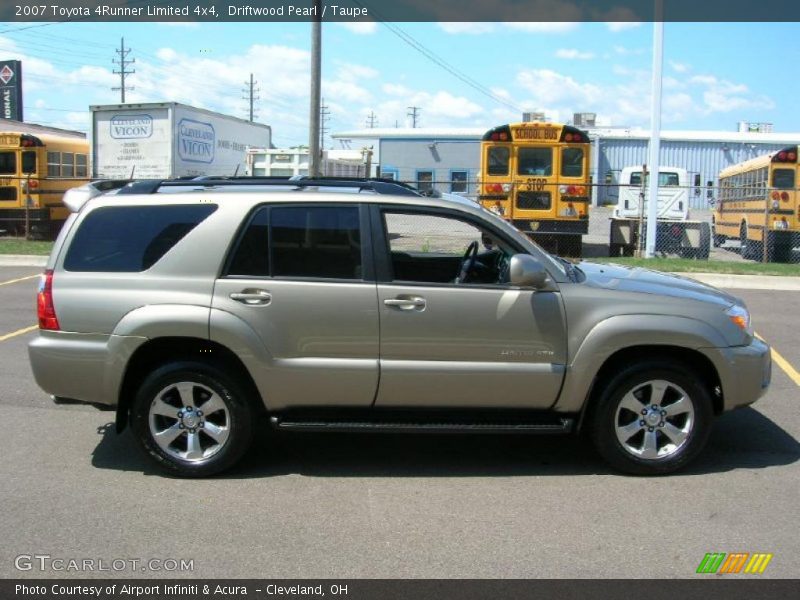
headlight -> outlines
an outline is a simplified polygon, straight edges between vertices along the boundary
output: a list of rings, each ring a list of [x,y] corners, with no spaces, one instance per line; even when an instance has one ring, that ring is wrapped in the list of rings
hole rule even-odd
[[[734,324],[738,326],[743,330],[750,333],[750,315],[748,311],[744,306],[735,305],[726,310],[726,314]]]

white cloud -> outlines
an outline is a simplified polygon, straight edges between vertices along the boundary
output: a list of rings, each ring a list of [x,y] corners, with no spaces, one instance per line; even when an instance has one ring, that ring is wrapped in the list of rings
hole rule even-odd
[[[344,28],[357,35],[370,35],[376,33],[378,24],[373,21],[359,21],[357,22],[339,22],[337,25]]]
[[[676,72],[681,73],[685,73],[689,71],[691,67],[689,65],[671,60],[669,60],[668,63],[672,69]]]
[[[401,84],[387,83],[382,85],[382,90],[385,94],[393,96],[410,96],[414,93],[412,90]]]
[[[504,25],[510,29],[526,32],[535,33],[551,33],[555,34],[572,32],[579,27],[579,22],[505,22]]]
[[[595,57],[594,53],[590,52],[583,52],[576,49],[558,49],[555,54],[557,58],[573,60],[589,60]]]
[[[486,22],[441,22],[436,25],[445,32],[449,34],[482,34],[491,32],[495,30],[494,24]]]
[[[629,21],[618,21],[614,22],[610,22],[604,23],[610,32],[616,33],[624,31],[639,27],[641,24],[641,22]]]
[[[517,76],[517,83],[533,95],[534,102],[537,106],[551,104],[573,103],[576,105],[591,106],[597,99],[601,92],[599,86],[589,83],[580,83],[572,77],[547,69],[521,70]]]
[[[353,81],[365,79],[372,79],[377,77],[380,73],[375,69],[368,66],[350,63],[339,63],[337,71],[337,78],[347,81]]]

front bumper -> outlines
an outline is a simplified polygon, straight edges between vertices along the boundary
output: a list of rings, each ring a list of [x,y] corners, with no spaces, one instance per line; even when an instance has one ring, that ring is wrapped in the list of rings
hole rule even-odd
[[[762,341],[754,337],[749,345],[724,348],[710,348],[700,349],[715,365],[720,378],[725,411],[752,404],[765,394],[771,381],[772,364],[770,347]]]

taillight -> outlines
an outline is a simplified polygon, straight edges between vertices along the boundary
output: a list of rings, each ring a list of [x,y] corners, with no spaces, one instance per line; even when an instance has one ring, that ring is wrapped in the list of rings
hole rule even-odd
[[[782,151],[778,153],[778,160],[782,162],[787,160],[787,153],[784,151]]]
[[[780,197],[780,193],[776,191],[773,191],[771,195],[772,199],[774,200],[778,200]]]
[[[780,194],[780,196],[781,200],[785,202],[789,200],[789,194],[785,191]]]
[[[52,292],[53,270],[46,270],[41,279],[37,297],[37,310],[39,325],[39,329],[50,330],[60,330],[60,326],[55,311]]]
[[[797,154],[794,152],[790,152],[787,154],[787,158],[789,162],[794,162],[797,158]]]

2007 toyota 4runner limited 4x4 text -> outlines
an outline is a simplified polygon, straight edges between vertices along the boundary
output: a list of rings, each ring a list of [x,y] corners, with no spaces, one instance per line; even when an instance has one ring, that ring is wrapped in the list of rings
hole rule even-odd
[[[388,194],[375,185],[249,184],[212,180],[130,184],[107,195],[90,186],[68,192],[65,202],[73,212],[54,246],[38,292],[39,335],[29,344],[30,359],[37,383],[56,399],[116,407],[117,430],[130,426],[143,450],[168,472],[184,476],[206,476],[229,468],[243,456],[263,415],[279,430],[541,433],[586,432],[609,464],[629,474],[662,474],[684,467],[705,445],[715,415],[757,401],[769,385],[771,365],[768,345],[753,337],[748,310],[738,298],[694,281],[644,270],[584,263],[573,265],[548,254],[499,217],[470,202],[425,197],[404,191]]]

